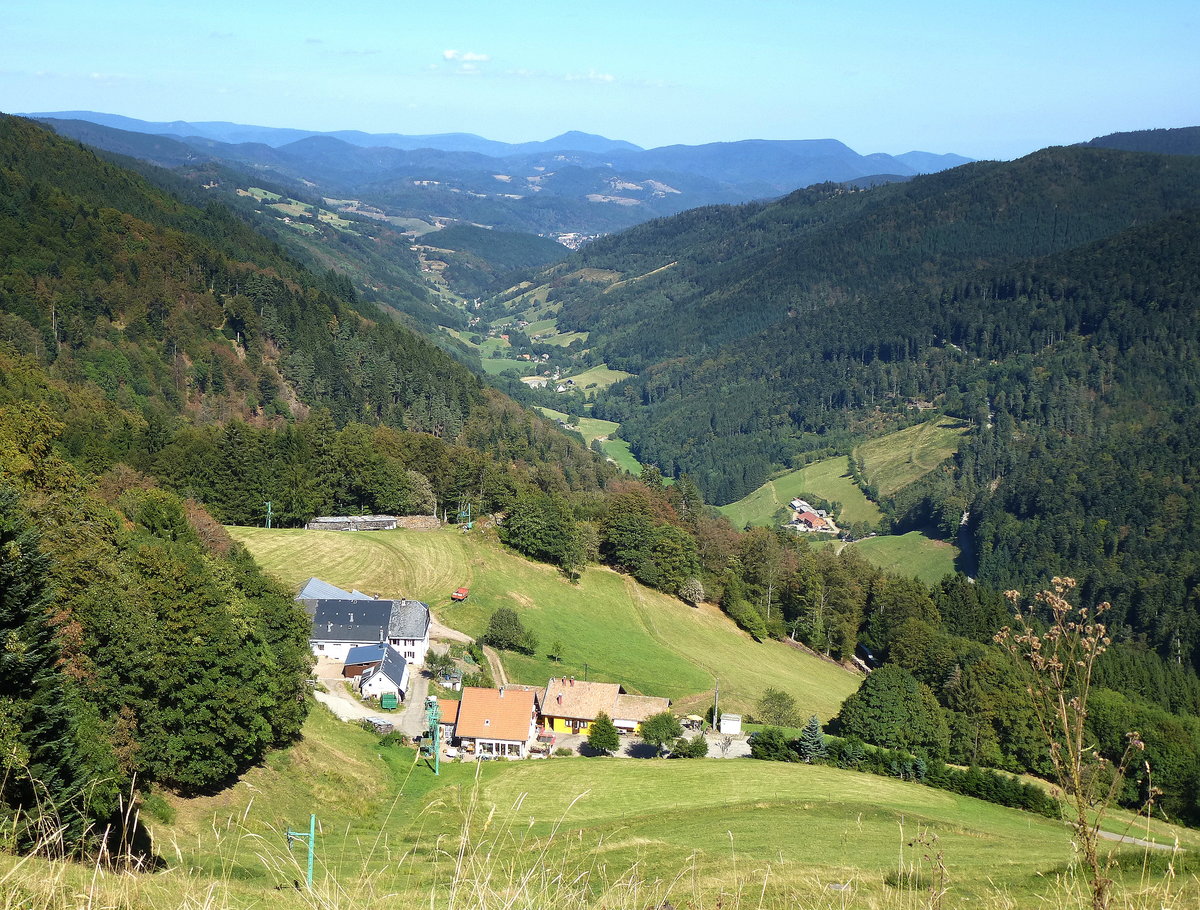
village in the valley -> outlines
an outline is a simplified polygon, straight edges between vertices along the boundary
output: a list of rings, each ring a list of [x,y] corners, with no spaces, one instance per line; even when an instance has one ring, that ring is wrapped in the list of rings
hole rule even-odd
[[[631,756],[658,754],[660,748],[643,743],[640,735],[643,721],[671,711],[671,699],[629,693],[619,684],[556,675],[540,687],[508,683],[496,653],[489,648],[481,649],[497,684],[493,688],[462,684],[473,662],[462,646],[472,644],[469,636],[439,624],[427,604],[406,598],[388,599],[342,588],[311,577],[296,597],[312,619],[310,643],[315,660],[316,698],[343,720],[365,724],[381,734],[398,733],[420,744],[440,761],[542,758],[589,751],[588,737],[601,715],[609,719],[621,738],[615,754]],[[750,749],[738,714],[725,713],[716,716],[715,725],[694,714],[677,717],[680,727],[691,736],[704,735],[709,741],[711,755],[732,758],[747,755]],[[463,601],[470,592],[462,587],[448,596]]]

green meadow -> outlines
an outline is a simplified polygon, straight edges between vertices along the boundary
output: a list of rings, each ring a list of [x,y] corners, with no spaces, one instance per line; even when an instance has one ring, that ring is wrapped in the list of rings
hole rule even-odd
[[[142,910],[270,908],[305,910],[414,905],[479,910],[643,910],[667,906],[737,910],[968,907],[996,910],[1029,907],[1082,908],[1090,905],[1072,863],[1070,831],[1058,822],[906,782],[821,766],[723,759],[556,758],[527,762],[443,763],[438,776],[412,749],[392,746],[314,706],[302,738],[220,793],[188,799],[167,795],[164,808],[145,818],[165,867],[150,875],[93,865],[0,856],[0,885],[10,910],[65,910],[78,907]],[[1183,852],[1149,851],[1129,845],[1106,844],[1118,857],[1113,910],[1194,907],[1200,899],[1196,861],[1197,833],[1157,823],[1151,837],[1161,844],[1178,840]],[[306,830],[310,812],[317,816],[313,890],[304,887],[307,844],[287,839],[287,830]]]
[[[775,513],[786,506],[792,499],[805,493],[814,494],[832,502],[836,501],[842,504],[841,521],[843,525],[859,521],[877,522],[882,516],[877,506],[864,495],[850,476],[848,462],[846,456],[835,456],[786,473],[770,480],[741,500],[718,508],[739,528],[750,526],[769,526],[773,524]]]
[[[264,569],[295,591],[313,574],[340,586],[386,596],[406,596],[428,602],[443,623],[476,637],[483,632],[492,613],[501,606],[512,607],[540,639],[535,656],[503,652],[505,671],[514,682],[542,684],[554,674],[622,683],[629,691],[670,697],[682,708],[706,706],[719,675],[723,703],[731,710],[749,710],[768,686],[785,690],[795,697],[803,713],[831,717],[845,697],[857,688],[859,677],[834,664],[779,641],[755,642],[712,604],[694,608],[610,570],[591,566],[574,585],[553,568],[519,557],[478,532],[467,534],[451,529],[432,532],[392,531],[347,534],[317,531],[230,528],[235,538],[244,543]],[[468,601],[451,602],[448,594],[463,584],[472,590]],[[561,662],[547,656],[556,641],[562,645]]]
[[[952,418],[940,417],[863,443],[855,449],[855,455],[862,459],[868,481],[875,486],[881,497],[887,497],[930,472],[956,452],[968,430],[966,422]]]
[[[870,563],[886,571],[909,577],[916,577],[927,584],[934,584],[948,574],[953,574],[956,570],[955,564],[959,551],[957,547],[947,542],[927,537],[916,530],[902,535],[884,535],[866,538],[850,543],[834,540],[818,541],[817,546],[832,546],[837,548],[852,547]]]

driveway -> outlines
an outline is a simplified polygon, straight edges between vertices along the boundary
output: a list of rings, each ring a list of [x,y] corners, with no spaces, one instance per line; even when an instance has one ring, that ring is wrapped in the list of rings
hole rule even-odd
[[[407,698],[399,711],[384,711],[376,707],[369,707],[361,703],[347,688],[352,682],[342,676],[342,663],[319,657],[314,674],[327,691],[316,690],[313,695],[317,701],[326,706],[342,721],[353,722],[373,717],[383,718],[393,723],[397,731],[413,737],[425,731],[425,701],[429,687],[429,678],[423,671],[415,670],[410,676],[410,687]]]
[[[326,706],[342,721],[352,722],[380,715],[379,711],[366,707],[346,690],[347,681],[342,675],[342,663],[326,658],[319,658],[313,672],[319,682],[325,687],[326,691],[314,690],[314,699]]]

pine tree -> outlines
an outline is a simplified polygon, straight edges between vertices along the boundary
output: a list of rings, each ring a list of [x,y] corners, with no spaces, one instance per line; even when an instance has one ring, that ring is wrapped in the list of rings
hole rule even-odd
[[[817,716],[813,714],[809,719],[803,729],[798,745],[798,750],[803,761],[810,764],[826,757],[827,751],[820,721]]]
[[[588,737],[588,745],[598,752],[607,754],[617,750],[620,744],[618,731],[607,713],[601,711],[591,725]]]
[[[41,552],[37,534],[22,509],[17,494],[9,488],[0,488],[0,657],[0,715],[0,767],[3,771],[0,800],[5,810],[19,810],[23,821],[18,836],[27,846],[62,825],[65,843],[75,844],[81,836],[86,822],[76,726],[70,711],[67,684],[57,667],[59,654],[45,610],[50,600],[48,558]]]

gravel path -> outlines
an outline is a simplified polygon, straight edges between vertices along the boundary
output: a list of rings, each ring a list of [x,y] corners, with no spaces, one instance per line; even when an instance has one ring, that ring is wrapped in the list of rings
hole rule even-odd
[[[1098,832],[1100,837],[1107,840],[1139,846],[1151,849],[1173,851],[1177,848],[1172,844],[1161,844],[1130,836],[1118,834],[1102,830]]]

